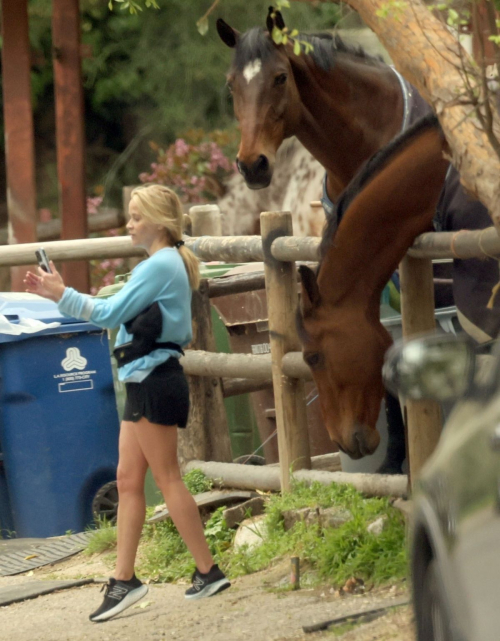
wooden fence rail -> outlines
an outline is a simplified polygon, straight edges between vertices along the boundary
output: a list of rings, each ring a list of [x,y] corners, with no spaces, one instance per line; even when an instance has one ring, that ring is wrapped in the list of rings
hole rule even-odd
[[[305,364],[288,322],[292,307],[296,304],[297,287],[294,261],[318,261],[319,238],[299,238],[288,235],[291,231],[286,221],[290,217],[286,212],[263,213],[263,221],[270,216],[274,221],[265,241],[265,252],[261,236],[226,237],[212,236],[186,237],[186,243],[202,261],[246,262],[263,261],[265,265],[271,344],[271,355],[223,354],[198,350],[188,350],[181,362],[189,375],[241,380],[234,389],[251,389],[260,385],[268,385],[272,376],[274,382],[277,417],[281,415],[279,428],[281,469],[281,488],[287,488],[289,483],[289,464],[301,461],[302,466],[308,467],[307,436],[303,419],[305,408],[301,381],[311,378],[310,370]],[[431,297],[426,305],[420,305],[421,288],[431,291],[432,271],[419,258],[470,258],[500,255],[500,238],[492,227],[481,231],[466,231],[423,234],[417,238],[401,266],[402,280],[403,334],[407,336],[434,325],[434,310]],[[44,247],[53,261],[68,261],[126,257],[145,257],[144,251],[133,247],[129,237],[105,238],[44,242]],[[409,449],[411,475],[416,475],[437,441],[440,425],[439,412],[421,405],[408,413]],[[213,282],[207,286],[206,298],[259,288],[264,284],[261,274],[243,276],[220,284]],[[32,264],[35,250],[41,243],[0,246],[0,266],[14,266]],[[193,216],[193,232],[198,224]],[[426,439],[421,439],[424,428],[427,435]],[[232,382],[226,380],[229,391]]]
[[[103,208],[96,214],[89,215],[87,221],[89,233],[94,233],[122,227],[125,223],[125,217],[119,209]],[[61,219],[55,219],[44,223],[37,223],[37,236],[38,242],[43,242],[55,240],[61,237]],[[0,229],[0,245],[4,245],[8,244],[8,229]]]
[[[412,257],[425,258],[469,258],[500,257],[500,239],[496,234],[495,228],[491,227],[481,231],[437,232],[421,234],[407,253]],[[133,247],[128,236],[118,237],[45,242],[44,246],[51,259],[58,261],[86,260],[124,257],[145,257],[145,251]],[[219,237],[202,236],[197,238],[186,238],[186,244],[202,261],[247,262],[261,262],[264,258],[261,236]],[[271,253],[275,259],[281,261],[317,261],[320,239],[309,237],[281,237],[272,242]],[[34,251],[40,246],[40,242],[0,246],[0,266],[15,266],[32,264]]]

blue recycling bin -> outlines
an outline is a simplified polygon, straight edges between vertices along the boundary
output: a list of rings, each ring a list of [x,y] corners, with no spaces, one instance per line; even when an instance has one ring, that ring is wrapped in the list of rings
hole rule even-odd
[[[3,455],[0,450],[0,539],[10,538],[14,536],[14,528],[10,503],[10,498],[8,490],[3,462]]]
[[[92,501],[102,486],[116,478],[119,425],[115,399],[107,333],[93,324],[61,316],[55,303],[30,294],[0,294],[0,313],[15,325],[23,318],[62,323],[58,327],[31,334],[10,335],[0,332],[0,443],[10,508],[4,508],[5,518],[11,513],[14,532],[16,537],[47,537],[82,531],[93,522]]]

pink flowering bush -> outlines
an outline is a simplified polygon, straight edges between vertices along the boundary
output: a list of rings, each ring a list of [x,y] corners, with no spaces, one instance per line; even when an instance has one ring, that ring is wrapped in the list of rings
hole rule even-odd
[[[151,164],[151,173],[141,173],[139,177],[143,183],[154,183],[165,184],[175,189],[182,202],[193,204],[214,200],[223,195],[224,191],[223,181],[234,173],[236,169],[234,162],[228,158],[235,155],[236,131],[215,131],[208,134],[200,130],[190,130],[183,138],[179,138],[165,150],[160,148],[156,143],[150,143],[150,147],[157,153],[157,160]]]

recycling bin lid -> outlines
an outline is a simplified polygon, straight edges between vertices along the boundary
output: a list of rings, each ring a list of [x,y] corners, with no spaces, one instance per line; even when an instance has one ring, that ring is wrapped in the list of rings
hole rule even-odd
[[[60,323],[59,327],[51,328],[32,333],[25,333],[18,335],[5,334],[0,332],[0,343],[10,342],[28,339],[42,335],[53,334],[64,332],[72,332],[102,330],[91,323],[61,314],[56,303],[40,296],[24,292],[0,292],[0,314],[6,317],[11,323],[16,324],[22,319],[26,318],[38,320],[44,323]],[[65,327],[61,331],[61,326]]]

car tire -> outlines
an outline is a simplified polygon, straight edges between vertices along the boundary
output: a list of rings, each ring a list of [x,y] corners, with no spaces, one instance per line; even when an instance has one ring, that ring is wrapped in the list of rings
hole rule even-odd
[[[438,573],[438,566],[437,562],[434,558],[427,567],[425,574],[423,578],[422,591],[420,598],[420,607],[417,612],[417,619],[418,637],[419,641],[453,641],[447,614],[442,597]]]

